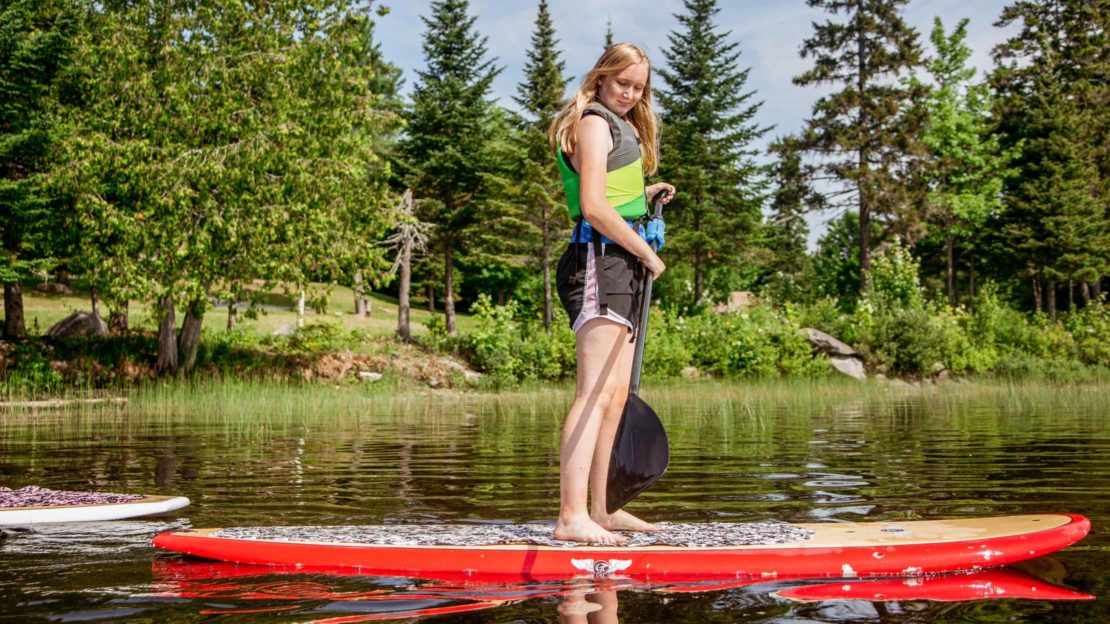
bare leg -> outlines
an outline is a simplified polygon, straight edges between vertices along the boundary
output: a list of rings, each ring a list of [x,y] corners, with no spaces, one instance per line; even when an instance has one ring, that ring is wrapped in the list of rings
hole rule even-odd
[[[565,420],[560,449],[560,510],[554,534],[557,539],[610,544],[625,542],[626,538],[611,533],[591,519],[587,507],[587,493],[592,462],[600,428],[608,406],[618,391],[620,361],[623,344],[628,340],[626,327],[606,319],[593,319],[583,326],[576,337],[577,365],[577,383],[575,400]]]
[[[629,341],[627,332],[623,338],[616,376],[619,381],[617,389],[605,412],[594,453],[590,475],[591,500],[590,505],[590,515],[593,520],[607,530],[646,531],[656,531],[656,527],[622,510],[610,515],[606,512],[607,501],[606,497],[609,465],[616,432],[628,397],[632,363],[634,358],[635,344]]]
[[[618,616],[618,599],[616,590],[599,592],[586,596],[586,600],[596,605],[598,609],[588,614],[587,619],[589,624],[619,624]]]

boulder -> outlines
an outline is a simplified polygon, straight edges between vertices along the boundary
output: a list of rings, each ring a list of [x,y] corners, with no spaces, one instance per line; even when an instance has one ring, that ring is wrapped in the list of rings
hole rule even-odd
[[[284,324],[274,331],[273,330],[272,335],[277,336],[290,336],[296,332],[296,326],[291,324]]]
[[[756,302],[752,291],[731,291],[727,302],[723,302],[716,305],[713,310],[717,313],[729,313],[741,311],[751,306]]]
[[[701,375],[699,370],[693,366],[687,366],[680,373],[682,378],[690,381],[694,381],[699,379]]]
[[[97,337],[107,336],[109,332],[107,325],[101,317],[91,312],[79,311],[72,314],[53,325],[46,334],[52,338],[87,337]]]
[[[867,379],[867,377],[862,360],[857,357],[848,357],[834,355],[830,357],[830,362],[834,369],[841,373],[862,381]]]
[[[360,371],[358,374],[358,378],[363,382],[376,382],[382,379],[383,375],[377,372],[364,371]]]
[[[36,284],[34,288],[36,291],[48,294],[69,295],[73,295],[74,293],[73,289],[68,285],[56,282],[48,282]]]
[[[860,354],[847,344],[826,333],[814,328],[807,328],[802,329],[806,334],[807,339],[813,348],[817,351],[829,354],[831,356],[863,358]]]

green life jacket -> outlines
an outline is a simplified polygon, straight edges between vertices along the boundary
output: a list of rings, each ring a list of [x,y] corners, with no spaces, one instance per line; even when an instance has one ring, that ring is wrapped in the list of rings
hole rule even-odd
[[[584,110],[583,115],[596,114],[608,122],[614,146],[607,156],[606,171],[606,199],[624,219],[638,219],[647,213],[644,178],[639,140],[630,124],[598,102],[593,102]],[[580,193],[580,174],[573,169],[569,158],[559,149],[557,156],[569,216],[572,221],[577,221],[581,216]]]

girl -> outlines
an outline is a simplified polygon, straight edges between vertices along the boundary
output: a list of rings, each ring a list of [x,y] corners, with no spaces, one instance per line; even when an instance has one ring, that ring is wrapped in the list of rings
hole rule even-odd
[[[577,383],[575,400],[565,420],[560,453],[560,509],[555,531],[555,539],[610,544],[625,542],[614,530],[651,531],[656,527],[622,510],[608,515],[605,498],[609,459],[617,426],[628,394],[634,343],[631,339],[639,323],[640,291],[645,268],[658,278],[666,267],[642,236],[640,223],[647,213],[647,198],[665,189],[673,197],[675,187],[662,182],[645,188],[644,175],[656,173],[658,160],[657,121],[651,104],[650,61],[640,47],[622,42],[609,47],[586,76],[577,93],[555,118],[548,135],[559,165],[570,218],[575,222],[574,233],[556,271],[558,293],[576,335]],[[587,509],[587,490],[593,493]]]

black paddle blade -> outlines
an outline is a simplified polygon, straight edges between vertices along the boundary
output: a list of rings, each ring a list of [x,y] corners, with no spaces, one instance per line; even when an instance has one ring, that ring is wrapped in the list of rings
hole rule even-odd
[[[650,406],[635,394],[629,394],[616,434],[609,465],[606,499],[607,512],[611,514],[620,509],[664,475],[669,463],[669,444],[666,432],[658,416]]]

